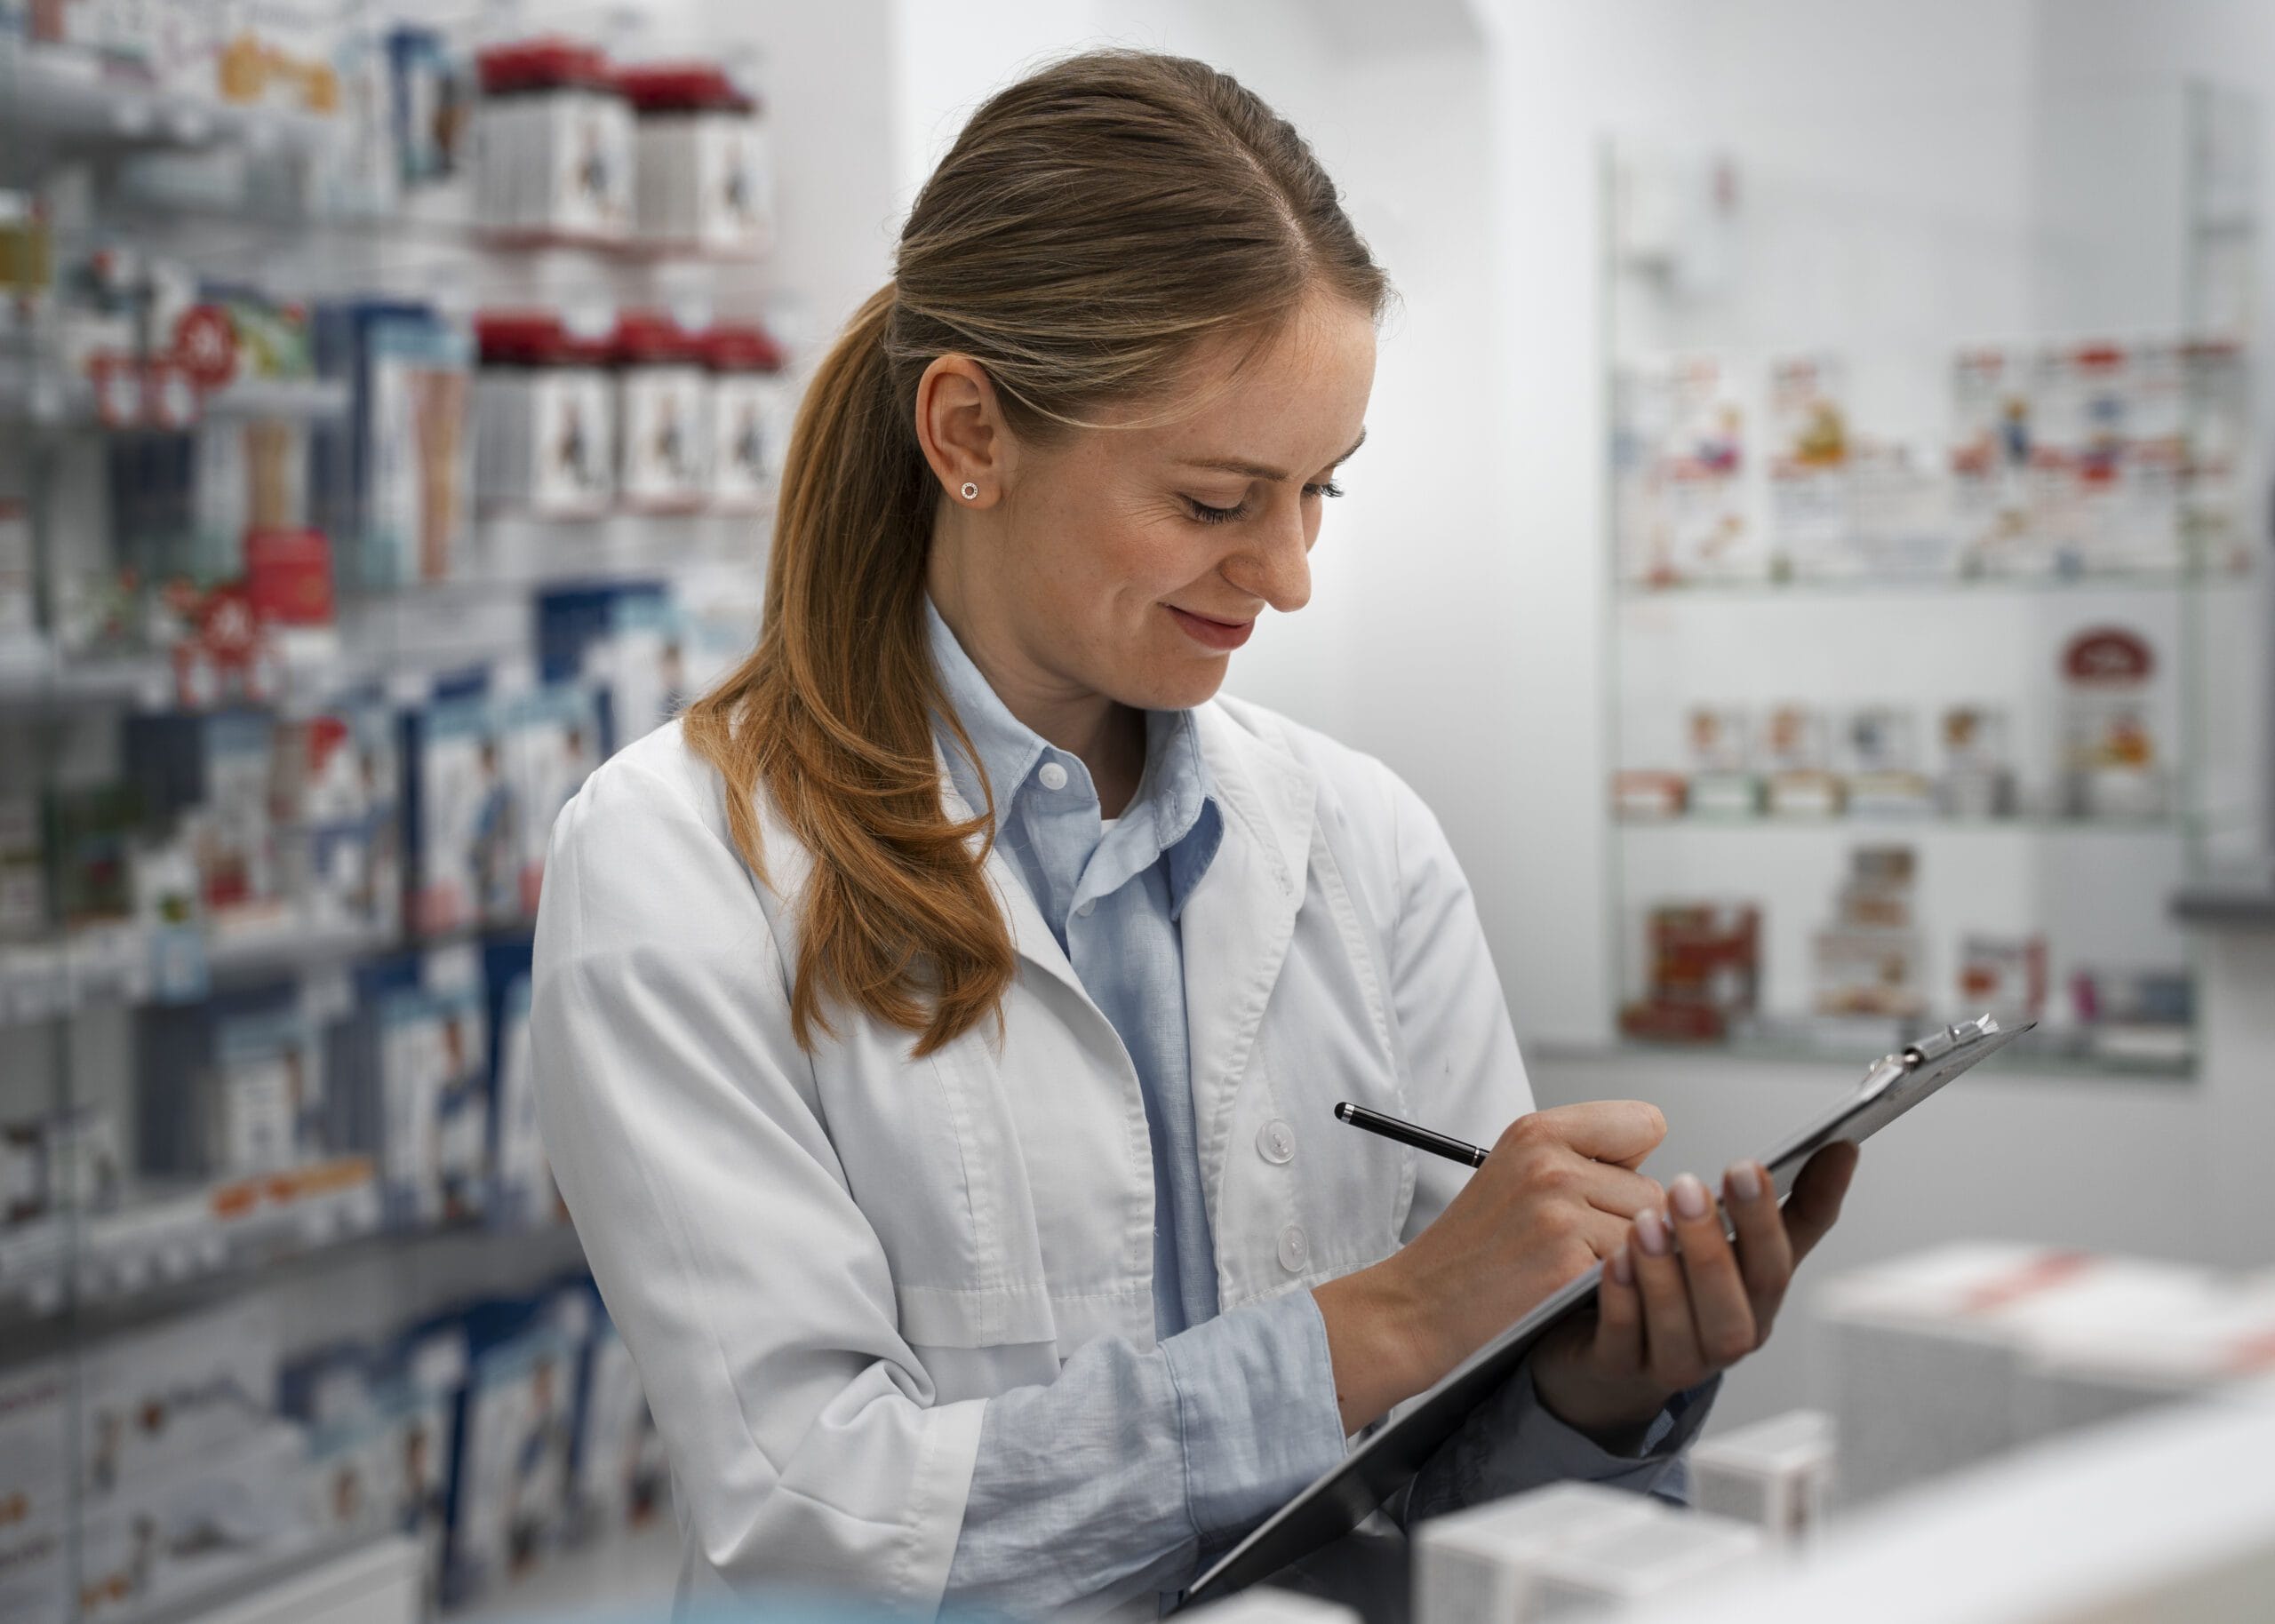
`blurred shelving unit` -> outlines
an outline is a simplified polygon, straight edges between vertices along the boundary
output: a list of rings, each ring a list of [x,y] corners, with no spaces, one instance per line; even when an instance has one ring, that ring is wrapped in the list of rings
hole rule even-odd
[[[390,1624],[667,1596],[677,1556],[665,1469],[635,1370],[593,1292],[536,1139],[526,1027],[532,925],[550,817],[605,752],[644,733],[748,648],[798,365],[767,330],[794,300],[774,284],[770,190],[748,19],[722,19],[717,51],[646,36],[636,12],[339,0],[267,9],[185,0],[165,6],[0,7],[0,1617],[46,1624]],[[567,165],[524,128],[474,132],[518,96],[551,97],[585,153]],[[558,326],[558,355],[498,351],[483,335],[496,312]],[[662,76],[670,129],[643,130],[627,63]],[[682,141],[701,140],[713,189],[636,190],[639,172],[696,174]],[[515,1526],[482,1507],[510,1491]]]
[[[2168,912],[2171,893],[2262,845],[2267,818],[2264,480],[2251,402],[2258,107],[2244,94],[2198,83],[2157,88],[2116,85],[2032,115],[2084,139],[2041,143],[2019,194],[2005,172],[1916,186],[1929,167],[1856,152],[1842,187],[1825,185],[1824,155],[1684,151],[1616,139],[1604,150],[1608,838],[1620,1041],[1662,1054],[1704,1047],[1752,1058],[1852,1062],[1924,1026],[1988,1007],[2042,1022],[2025,1058],[2038,1072],[2188,1079],[2196,1065],[2195,949]],[[2120,147],[2144,161],[2119,181],[2063,171]]]

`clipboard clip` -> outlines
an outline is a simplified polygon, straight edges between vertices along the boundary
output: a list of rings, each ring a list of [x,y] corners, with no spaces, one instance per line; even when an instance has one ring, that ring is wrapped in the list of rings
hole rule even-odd
[[[1995,1017],[1987,1013],[1974,1020],[1938,1029],[1875,1063],[1860,1086],[1857,1096],[1862,1100],[1874,1099],[1918,1070],[1968,1045],[1997,1034],[2002,1030]]]

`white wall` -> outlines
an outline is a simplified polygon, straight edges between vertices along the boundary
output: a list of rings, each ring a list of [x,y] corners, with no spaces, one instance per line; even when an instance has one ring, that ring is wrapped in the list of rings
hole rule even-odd
[[[842,12],[761,6],[785,131],[786,276],[828,326],[877,284],[906,203],[970,107],[1026,65],[1105,40],[1196,53],[1241,76],[1313,139],[1405,298],[1385,338],[1369,438],[1315,554],[1316,598],[1301,616],[1265,629],[1237,665],[1233,686],[1388,759],[1436,808],[1469,870],[1543,1102],[1632,1094],[1659,1100],[1673,1125],[1663,1170],[1712,1169],[1759,1144],[1848,1078],[1834,1069],[1608,1055],[1601,1047],[1612,1000],[1606,889],[1602,404],[1598,138],[1607,129],[1767,155],[1791,175],[2011,236],[2048,156],[2038,97],[2128,71],[2216,66],[2275,75],[2264,8],[2233,0],[1849,0],[1836,8],[1795,0],[1495,0],[1430,5],[1416,34],[1360,4],[1209,5],[1196,0],[1001,0],[954,9],[878,0]],[[1996,1075],[1968,1082],[1875,1145],[1849,1214],[1816,1271],[1960,1235],[2003,1235],[2236,1261],[2275,1256],[2275,1230],[2253,1198],[2255,1150],[2275,1136],[2242,1072],[2252,1055],[2231,1036],[2223,1080],[2187,1086]],[[1744,1420],[1804,1394],[1802,1340],[1789,1333],[1731,1382],[1720,1421]],[[882,80],[863,52],[890,51]]]

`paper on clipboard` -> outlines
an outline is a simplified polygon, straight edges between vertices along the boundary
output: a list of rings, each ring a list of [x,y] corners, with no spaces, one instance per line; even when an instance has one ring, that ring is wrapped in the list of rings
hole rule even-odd
[[[1505,1381],[1549,1328],[1593,1302],[1602,1270],[1600,1264],[1561,1288],[1449,1374],[1402,1416],[1368,1439],[1236,1545],[1184,1593],[1182,1606],[1214,1600],[1262,1580],[1353,1528],[1401,1488],[1456,1431],[1467,1415]],[[1856,1088],[1761,1157],[1779,1198],[1785,1197],[1811,1154],[1837,1140],[1860,1142],[2031,1029],[2034,1023],[2008,1030],[1989,1015],[1939,1031],[1872,1064]]]

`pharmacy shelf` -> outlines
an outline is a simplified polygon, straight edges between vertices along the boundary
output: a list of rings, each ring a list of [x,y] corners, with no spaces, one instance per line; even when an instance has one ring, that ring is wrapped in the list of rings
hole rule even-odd
[[[2047,571],[2034,574],[1798,576],[1771,578],[1702,578],[1661,583],[1623,579],[1616,584],[1616,597],[1630,603],[1760,598],[1819,599],[1840,596],[2036,593],[2081,591],[2168,591],[2246,584],[2255,573],[2242,553],[2230,565],[2197,567],[2176,561],[2168,566]]]
[[[318,147],[337,139],[332,119],[270,107],[232,105],[208,95],[164,87],[109,70],[96,54],[62,45],[0,44],[0,85],[6,89],[8,106],[0,121],[11,138],[0,148],[27,154],[43,151],[99,152],[160,147],[193,148],[233,143],[258,149]]]
[[[256,1578],[224,1598],[212,1592],[144,1617],[137,1624],[424,1624],[425,1556],[417,1541],[395,1534],[346,1547],[326,1543],[263,1566]]]
[[[500,922],[440,935],[419,935],[350,921],[310,923],[283,914],[273,925],[256,931],[209,932],[203,943],[202,973],[168,984],[155,975],[153,944],[139,925],[107,926],[0,950],[0,1028],[63,1017],[84,1009],[200,1002],[212,994],[271,985],[376,959],[470,943],[527,940],[533,921]]]
[[[105,423],[100,415],[94,385],[85,377],[20,356],[0,357],[0,423],[28,425],[47,430],[116,433],[186,432],[182,426]],[[347,410],[351,394],[345,380],[310,378],[296,379],[245,378],[202,397],[196,413],[201,419],[312,421],[338,417]]]
[[[441,250],[511,257],[560,255],[633,267],[692,266],[747,270],[764,264],[771,256],[771,243],[732,248],[632,235],[612,236],[498,228],[475,213],[470,184],[452,180],[422,187],[385,209],[318,208],[284,196],[185,200],[123,189],[105,197],[97,209],[103,227],[155,235],[191,230],[204,237],[275,242],[298,251],[312,245],[347,250],[368,244]],[[59,246],[68,251],[79,243],[79,233],[59,235]],[[90,247],[102,239],[89,235]]]
[[[331,1276],[365,1259],[384,1257],[430,1276],[447,1275],[454,1256],[510,1256],[531,1280],[580,1268],[583,1254],[570,1226],[502,1227],[478,1217],[410,1228],[381,1226],[373,1216],[379,1195],[373,1183],[293,1196],[283,1187],[321,1177],[358,1158],[342,1159],[269,1180],[234,1182],[108,1214],[43,1219],[0,1231],[0,1364],[175,1316],[186,1309],[253,1286],[275,1287],[301,1278]],[[77,1273],[67,1278],[62,1260],[76,1237]],[[216,1202],[235,1204],[217,1215]]]
[[[2075,1029],[2041,1028],[2014,1043],[2008,1073],[2038,1077],[2073,1077],[2115,1080],[2187,1079],[2194,1074],[2192,1028],[2150,1028],[2099,1034]],[[1825,1068],[1828,1076],[1860,1073],[1869,1055],[1899,1049],[1913,1031],[1926,1031],[1924,1023],[1904,1023],[1890,1019],[1877,1031],[1865,1031],[1861,1021],[1852,1039],[1812,1032],[1807,1021],[1769,1024],[1752,1034],[1713,1043],[1656,1042],[1618,1036],[1600,1049],[1551,1050],[1586,1057],[1613,1055],[1686,1059],[1705,1057],[1741,1063],[1812,1065]]]
[[[2079,835],[2167,839],[2180,835],[2188,825],[2175,816],[2129,818],[2025,815],[2000,817],[1965,817],[1937,813],[1838,814],[1825,816],[1688,813],[1670,817],[1616,814],[1612,821],[1624,835],[1707,829],[1732,832],[1817,831],[1855,828],[1879,833],[1903,832],[2052,836]]]
[[[2174,914],[2183,922],[2201,928],[2275,930],[2275,862],[2270,862],[2264,873],[2208,881],[2184,888],[2174,899]]]
[[[659,1516],[645,1527],[559,1553],[522,1582],[443,1615],[450,1624],[555,1624],[566,1619],[594,1618],[626,1624],[634,1619],[662,1619],[667,1616],[675,1588],[682,1547],[675,1523],[670,1516]]]

